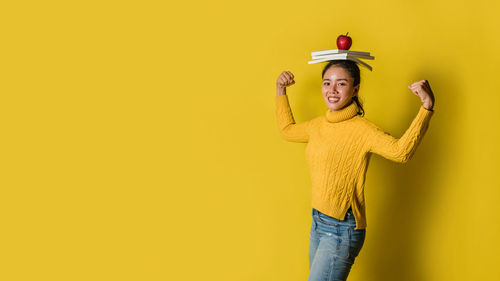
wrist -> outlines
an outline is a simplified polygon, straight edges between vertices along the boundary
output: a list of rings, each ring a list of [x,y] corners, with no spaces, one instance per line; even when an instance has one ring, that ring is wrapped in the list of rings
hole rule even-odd
[[[277,86],[277,96],[285,95],[286,93],[286,88],[284,87]]]
[[[425,109],[430,110],[432,111],[434,104],[434,98],[432,96],[428,96],[430,97],[425,98],[422,100],[422,104]]]

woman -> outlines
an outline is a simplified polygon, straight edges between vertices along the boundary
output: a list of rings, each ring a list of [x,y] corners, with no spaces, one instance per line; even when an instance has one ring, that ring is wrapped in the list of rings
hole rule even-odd
[[[295,83],[293,74],[288,71],[283,72],[277,80],[276,113],[280,135],[286,140],[296,142],[307,142],[306,151],[306,158],[310,171],[312,186],[312,222],[309,247],[309,262],[310,272],[308,281],[346,280],[352,265],[364,243],[366,231],[364,188],[365,175],[371,153],[375,153],[393,161],[404,163],[410,159],[427,129],[433,113],[434,96],[427,80],[418,81],[407,87],[422,100],[422,105],[413,121],[401,138],[395,138],[364,118],[364,110],[358,98],[360,83],[360,71],[357,63],[349,60],[333,60],[326,65],[322,74],[322,94],[328,108],[325,115],[317,117],[305,122],[295,123],[285,88]]]

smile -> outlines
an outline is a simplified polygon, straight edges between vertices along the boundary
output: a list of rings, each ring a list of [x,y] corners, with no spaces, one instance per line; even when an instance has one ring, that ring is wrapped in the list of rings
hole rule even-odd
[[[333,97],[328,97],[328,101],[332,103],[335,103],[339,101],[340,99],[341,98]]]

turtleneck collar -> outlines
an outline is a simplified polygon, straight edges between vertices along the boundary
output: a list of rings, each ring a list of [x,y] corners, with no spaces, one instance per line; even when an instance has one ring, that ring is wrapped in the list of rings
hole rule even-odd
[[[329,122],[334,123],[343,121],[351,118],[357,115],[358,109],[357,103],[355,101],[351,101],[353,102],[349,105],[338,111],[333,112],[329,109],[327,109],[326,116],[326,118]]]

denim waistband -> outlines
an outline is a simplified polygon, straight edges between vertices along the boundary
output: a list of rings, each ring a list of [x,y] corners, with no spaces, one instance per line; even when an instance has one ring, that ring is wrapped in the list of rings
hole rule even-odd
[[[333,221],[337,223],[344,224],[352,225],[356,225],[356,223],[354,215],[351,206],[346,213],[345,218],[344,216],[343,220],[339,220],[337,219],[327,215],[319,211],[314,208],[312,208],[312,214],[313,216],[322,220],[326,220]]]

